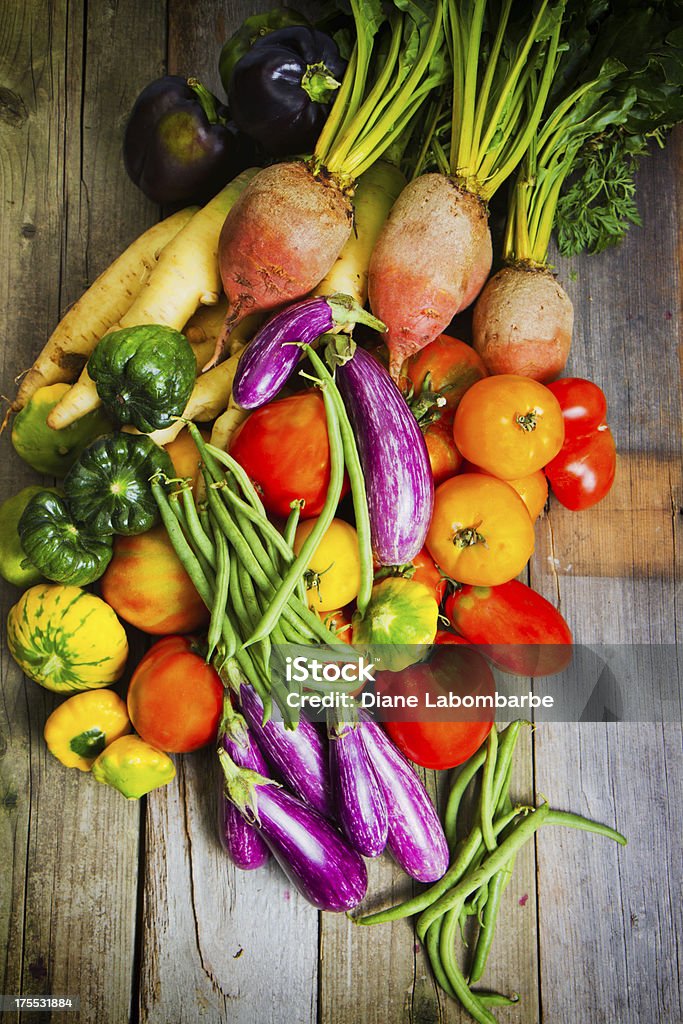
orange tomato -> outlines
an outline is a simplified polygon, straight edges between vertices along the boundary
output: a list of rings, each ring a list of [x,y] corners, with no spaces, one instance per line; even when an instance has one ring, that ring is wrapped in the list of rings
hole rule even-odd
[[[498,375],[481,380],[470,388],[461,401],[454,418],[453,435],[456,446],[466,460],[502,479],[515,479],[527,476],[542,468],[560,451],[564,438],[564,423],[559,402],[547,387],[529,378],[515,375]]]
[[[436,486],[457,473],[462,461],[461,456],[456,447],[453,439],[452,422],[452,417],[447,415],[428,426],[424,432],[424,437],[429,457],[434,482]]]
[[[128,713],[136,731],[145,741],[158,749],[173,753],[183,753],[196,750],[215,740],[223,706],[224,688],[216,671],[198,654],[194,652],[189,637],[169,636],[155,643],[141,660],[132,677],[127,696]]]
[[[423,548],[412,560],[412,565],[416,568],[411,578],[427,586],[432,592],[436,600],[440,604],[446,592],[447,581],[439,571],[427,549]]]
[[[474,383],[487,376],[487,370],[482,360],[472,347],[457,339],[442,334],[418,353],[409,359],[404,369],[416,395],[422,391],[429,373],[428,389],[442,394],[446,399],[446,410],[454,411],[465,393]]]
[[[436,490],[433,518],[425,543],[435,562],[445,574],[459,582],[482,586],[504,583],[517,576],[526,564],[534,550],[534,534],[533,525],[525,504],[515,490],[506,482],[484,474],[462,474],[447,481]]]
[[[121,618],[145,632],[154,635],[190,632],[208,624],[209,613],[177,556],[162,524],[145,533],[135,536],[116,536],[114,543],[114,555],[101,581],[102,596]]]
[[[524,502],[531,518],[533,523],[543,511],[548,497],[548,482],[545,474],[541,469],[524,477],[506,480],[508,484],[515,489]],[[481,468],[468,463],[466,469],[463,465],[463,472],[472,472],[487,475],[491,475]]]

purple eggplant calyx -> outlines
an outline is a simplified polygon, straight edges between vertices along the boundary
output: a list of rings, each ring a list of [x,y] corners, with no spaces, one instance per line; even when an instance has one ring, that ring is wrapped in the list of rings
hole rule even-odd
[[[250,769],[239,767],[224,749],[219,748],[217,753],[225,778],[225,794],[249,823],[258,823],[258,815],[256,791],[256,786],[275,786],[279,788],[279,784]]]
[[[325,299],[330,308],[335,325],[342,326],[360,323],[382,333],[387,331],[386,325],[368,311],[362,308],[354,298],[343,293],[337,293]]]

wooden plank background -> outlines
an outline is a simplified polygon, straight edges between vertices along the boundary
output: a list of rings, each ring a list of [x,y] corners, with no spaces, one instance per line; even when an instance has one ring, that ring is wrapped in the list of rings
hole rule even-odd
[[[88,1024],[219,1022],[354,1024],[456,1024],[466,1017],[437,990],[408,923],[358,930],[342,916],[316,914],[273,867],[252,875],[227,866],[215,837],[216,776],[210,752],[183,758],[176,783],[137,805],[61,766],[45,751],[41,727],[57,699],[21,677],[3,645],[0,662],[0,993],[16,994],[70,993],[81,997],[81,1012],[66,1019]],[[208,86],[219,88],[216,61],[222,41],[247,13],[268,9],[271,3],[164,0],[11,0],[0,7],[0,330],[3,340],[1,390],[7,395],[65,309],[128,242],[156,219],[159,212],[128,182],[120,158],[121,127],[140,87],[163,72],[199,73]],[[683,1020],[680,985],[683,770],[681,724],[663,725],[586,724],[546,725],[522,740],[516,795],[547,794],[554,803],[618,825],[631,839],[626,851],[584,834],[546,831],[517,861],[486,980],[494,987],[521,992],[521,1004],[499,1016],[511,1024],[677,1023]],[[530,581],[563,610],[580,641],[675,642],[680,621],[679,595],[681,514],[678,223],[681,135],[675,143],[643,164],[639,199],[646,227],[632,232],[621,250],[557,266],[578,312],[570,372],[591,377],[604,386],[621,455],[618,485],[602,506],[578,517],[555,506],[539,525]],[[410,885],[386,857],[370,865],[370,902],[378,905],[410,892]],[[2,497],[35,480],[3,436],[0,475]],[[2,1019],[42,1024],[51,1014],[6,1013]],[[18,592],[4,585],[1,592],[3,622]]]

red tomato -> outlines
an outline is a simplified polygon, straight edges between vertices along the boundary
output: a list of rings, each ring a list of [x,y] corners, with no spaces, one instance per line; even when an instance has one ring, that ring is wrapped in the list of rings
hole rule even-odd
[[[585,510],[601,501],[612,487],[616,472],[616,449],[612,433],[606,425],[602,424],[595,431],[584,436],[570,437],[558,454],[546,467],[545,471],[553,492],[562,505],[573,511]]]
[[[447,598],[444,612],[455,629],[472,644],[476,644],[497,667],[510,673],[528,676],[544,676],[562,671],[571,661],[572,635],[565,620],[552,604],[531,588],[516,580],[491,587],[464,586]]]
[[[404,368],[417,396],[422,391],[428,373],[430,378],[427,383],[429,390],[440,393],[446,398],[446,407],[451,413],[455,410],[463,395],[475,382],[489,375],[480,357],[472,347],[457,339],[443,334],[409,359]]]
[[[412,563],[415,567],[415,572],[411,578],[426,585],[433,594],[438,603],[440,604],[446,592],[447,581],[440,572],[426,548],[424,548],[413,558]]]
[[[434,650],[429,662],[417,664],[398,673],[380,673],[375,688],[384,695],[399,696],[417,696],[418,708],[400,710],[392,721],[382,723],[395,744],[411,761],[425,768],[444,769],[455,767],[470,758],[485,740],[492,726],[494,715],[493,708],[474,708],[477,696],[494,697],[495,683],[491,672],[482,656],[468,646],[443,647]],[[466,701],[464,707],[447,706],[452,698]],[[440,701],[444,702],[444,707],[434,707]]]
[[[594,432],[605,421],[607,410],[607,402],[603,391],[591,381],[579,378],[563,378],[546,385],[555,396],[560,404],[565,426],[565,435],[567,439],[573,436],[579,436]]]
[[[166,752],[183,753],[199,749],[215,739],[222,712],[224,689],[217,672],[192,650],[192,640],[186,637],[170,636],[155,643],[141,660],[132,677],[128,692],[127,703],[129,716],[136,731],[147,743]]]
[[[452,424],[453,417],[445,414],[438,420],[427,427],[424,432],[424,436],[435,486],[456,474],[461,466],[462,458],[456,447],[453,439]]]
[[[434,644],[445,644],[470,645],[469,642],[460,636],[447,630],[438,630],[435,637]]]
[[[323,399],[318,391],[309,391],[272,402],[253,412],[236,432],[230,447],[230,453],[246,470],[260,494],[268,512],[283,519],[289,516],[291,502],[298,499],[306,501],[301,517],[306,519],[318,516],[324,504],[330,477],[328,437]]]
[[[147,633],[155,635],[192,632],[209,623],[209,613],[175,552],[164,526],[160,524],[145,533],[134,536],[116,536],[114,544],[114,555],[101,581],[101,590],[104,600],[127,622]]]

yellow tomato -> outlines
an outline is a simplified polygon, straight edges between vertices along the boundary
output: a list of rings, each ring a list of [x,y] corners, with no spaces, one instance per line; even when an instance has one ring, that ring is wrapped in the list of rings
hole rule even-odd
[[[432,558],[445,574],[456,581],[477,586],[495,586],[512,580],[524,568],[534,549],[533,525],[525,504],[517,492],[506,482],[485,474],[471,473],[450,478],[436,490],[433,517],[426,543]]]
[[[548,496],[548,482],[545,474],[541,469],[536,472],[520,478],[506,480],[509,486],[513,487],[523,500],[534,523],[545,507]],[[478,467],[473,466],[471,471],[487,475],[493,475]]]
[[[453,435],[456,446],[466,460],[500,478],[507,480],[528,476],[548,464],[560,450],[564,439],[564,423],[560,406],[554,394],[545,386],[529,378],[513,375],[497,375],[479,380],[464,395],[456,411],[453,428]]]
[[[334,611],[353,601],[357,596],[360,584],[360,563],[357,534],[354,528],[342,520],[334,518],[308,563],[307,594],[310,606],[318,612]],[[297,555],[316,523],[315,519],[302,522],[297,528],[294,541],[294,550]]]

